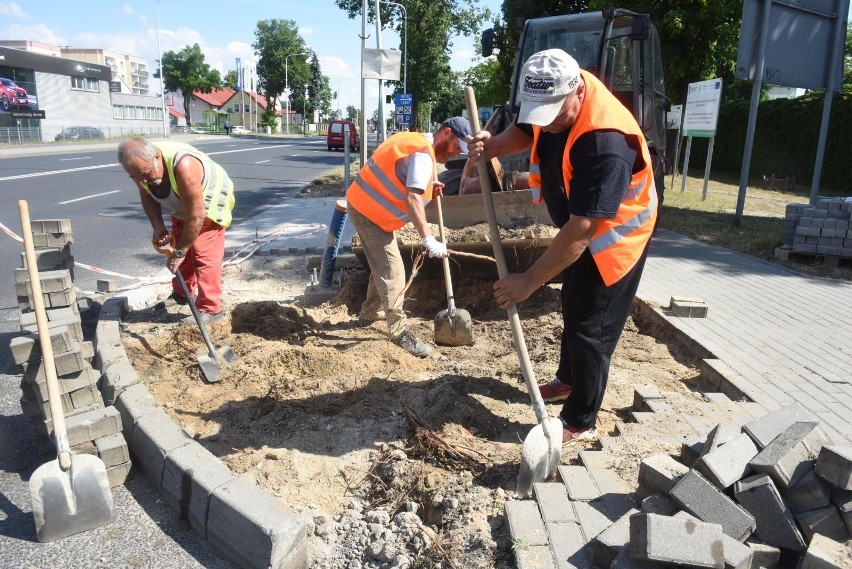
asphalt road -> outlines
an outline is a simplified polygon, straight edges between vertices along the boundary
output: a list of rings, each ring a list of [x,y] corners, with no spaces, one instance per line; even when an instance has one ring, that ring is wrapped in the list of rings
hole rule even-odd
[[[35,451],[32,430],[20,412],[20,375],[8,348],[11,339],[20,334],[14,283],[14,269],[20,267],[22,246],[3,232],[0,236],[7,243],[0,248],[0,266],[5,273],[0,285],[0,568],[62,569],[131,567],[144,568],[233,567],[202,540],[161,501],[142,473],[134,467],[125,485],[112,489],[117,510],[115,523],[79,535],[43,544],[36,541],[28,483],[29,476],[41,462]],[[150,246],[151,228],[141,208],[136,187],[117,163],[115,142],[84,145],[47,145],[33,149],[21,148],[16,155],[0,158],[0,224],[20,235],[17,200],[27,199],[32,219],[70,219],[74,238],[72,249],[75,261],[130,276],[144,277],[159,271],[164,261]],[[269,205],[294,197],[312,178],[343,163],[342,152],[328,153],[323,137],[207,137],[179,136],[174,139],[188,142],[208,154],[225,168],[235,183],[236,199],[234,226],[251,223],[251,218]],[[76,267],[75,286],[82,291],[95,291],[97,279],[105,276]],[[1,157],[15,151],[4,148]]]

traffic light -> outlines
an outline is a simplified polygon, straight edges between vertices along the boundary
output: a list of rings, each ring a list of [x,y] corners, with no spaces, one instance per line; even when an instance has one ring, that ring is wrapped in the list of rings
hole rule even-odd
[[[387,104],[391,104],[393,99],[392,100],[392,95],[386,95],[386,102]]]

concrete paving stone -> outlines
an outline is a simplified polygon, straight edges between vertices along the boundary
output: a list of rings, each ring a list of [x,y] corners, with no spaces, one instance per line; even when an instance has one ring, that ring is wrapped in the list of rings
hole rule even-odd
[[[708,567],[718,569],[723,569],[725,564],[722,537],[723,533],[721,524],[704,522],[699,520],[672,517],[655,514],[640,513],[629,518],[629,549],[631,558],[696,567]]]
[[[129,362],[119,362],[105,368],[103,376],[102,389],[104,400],[108,405],[113,405],[124,390],[141,382],[139,375]]]
[[[823,480],[811,469],[804,475],[793,485],[783,491],[782,496],[785,502],[792,512],[800,512],[823,507],[829,504],[831,496],[831,487]]]
[[[750,461],[757,455],[758,449],[747,433],[740,433],[733,439],[717,447],[710,452],[705,454],[695,463],[694,467],[709,480],[722,490],[726,489],[751,472]]]
[[[591,543],[592,555],[592,563],[598,567],[609,567],[612,563],[618,554],[630,540],[630,525],[629,518],[633,515],[639,513],[639,510],[631,509],[602,532],[595,537]]]
[[[106,468],[107,477],[111,488],[124,484],[128,477],[131,470],[132,464],[130,460],[121,464],[110,466]]]
[[[815,467],[815,473],[835,487],[844,490],[852,490],[852,446],[843,446],[825,445],[819,452]]]
[[[814,420],[814,415],[797,403],[785,406],[743,426],[743,430],[749,434],[760,449],[764,448],[768,445],[779,435],[797,421]]]
[[[604,505],[606,515],[613,521],[620,517],[635,505],[630,495],[632,490],[623,479],[622,480],[611,467],[611,456],[601,451],[593,451],[583,450],[579,452],[580,458],[601,493],[601,499]]]
[[[632,410],[637,411],[648,411],[647,402],[653,400],[663,400],[664,397],[655,386],[649,385],[641,385],[634,388],[634,393]]]
[[[88,441],[93,441],[101,437],[120,432],[121,428],[121,416],[113,406],[93,410],[66,418],[66,428],[69,445],[73,446]]]
[[[742,543],[723,533],[722,536],[722,542],[724,553],[724,565],[725,569],[750,569],[754,555],[752,549]],[[699,519],[685,511],[679,511],[672,517],[679,518],[686,518],[696,520]]]
[[[283,569],[302,569],[308,565],[308,545],[305,519],[276,497],[243,479],[237,477],[215,489],[210,498],[207,521],[207,540],[215,548],[240,566],[249,569],[267,569],[271,567]]]
[[[573,508],[567,494],[565,485],[561,483],[535,483],[533,486],[533,494],[538,504],[543,521],[560,522],[575,520]]]
[[[584,569],[590,566],[588,549],[579,524],[573,521],[565,521],[561,522],[546,522],[546,527],[555,563],[557,569]]]
[[[835,504],[841,512],[848,512],[852,511],[852,491],[842,490],[835,487],[831,487],[831,494],[830,499],[831,503]]]
[[[24,363],[38,360],[41,356],[40,337],[36,334],[29,334],[12,338],[9,345],[15,363],[20,365]],[[51,348],[54,354],[70,351],[79,343],[72,340],[67,326],[61,326],[50,330],[49,333]]]
[[[129,462],[130,458],[128,446],[121,432],[97,438],[93,441],[97,451],[97,455],[101,458],[107,468]]]
[[[142,469],[157,492],[161,491],[164,462],[168,454],[180,447],[195,442],[160,409],[138,418],[130,439],[130,447],[138,465]]]
[[[740,434],[740,430],[730,425],[724,424],[718,424],[708,433],[700,455],[702,457],[724,444],[735,439]]]
[[[750,464],[755,471],[768,473],[779,488],[788,488],[812,468],[821,449],[829,440],[817,421],[803,421],[794,423],[776,437],[751,460]]]
[[[528,546],[548,545],[546,530],[537,503],[533,500],[508,500],[505,505],[505,509],[511,535],[513,540],[522,542]]]
[[[688,437],[681,445],[680,462],[688,467],[692,467],[700,456],[706,440],[706,436],[699,436]]]
[[[816,534],[811,541],[801,564],[801,569],[847,569],[852,567],[852,548],[845,544],[840,543],[822,535]]]
[[[53,359],[55,370],[57,376],[63,376],[73,374],[82,370],[89,365],[83,356],[78,344],[76,351],[67,352],[59,354],[55,354]],[[35,360],[21,365],[24,370],[24,378],[31,381],[46,381],[46,371],[43,360]]]
[[[754,517],[702,476],[696,470],[692,469],[675,485],[670,494],[671,498],[685,510],[703,521],[711,523],[718,523],[722,526],[724,533],[742,542],[755,531],[756,523]]]
[[[590,541],[610,526],[613,522],[606,514],[606,510],[601,500],[595,500],[587,502],[573,502],[574,509],[582,531],[585,542]]]
[[[610,566],[610,569],[662,569],[670,567],[668,564],[652,561],[632,559],[629,553],[629,548],[625,547],[618,554]]]
[[[847,528],[836,507],[832,503],[829,506],[805,512],[795,514],[795,517],[798,522],[806,541],[810,542],[814,534],[821,534],[837,541],[845,541],[849,535]]]
[[[551,549],[546,546],[522,546],[515,549],[515,558],[518,569],[556,569],[556,567]]]
[[[169,453],[164,463],[161,494],[168,505],[183,519],[188,521],[193,529],[203,538],[207,539],[207,521],[210,496],[216,489],[235,478],[235,476],[225,464],[197,442],[194,441]]]
[[[781,549],[761,542],[753,538],[750,538],[743,543],[750,548],[753,553],[751,569],[774,569],[778,567],[781,554]]]
[[[661,453],[656,453],[641,460],[638,475],[638,489],[637,494],[640,500],[655,493],[668,494],[679,479],[688,472],[689,468],[667,454]]]
[[[801,551],[805,549],[805,544],[801,534],[798,529],[792,513],[784,502],[780,494],[769,476],[765,474],[761,474],[738,481],[734,486],[734,496],[737,502],[751,514],[756,520],[755,534],[759,540],[771,545],[796,551]]]
[[[137,421],[146,414],[154,412],[159,409],[159,405],[144,384],[140,383],[129,387],[123,391],[116,401],[114,407],[120,412],[123,433],[126,441],[131,440],[132,432],[135,427]]]
[[[673,515],[679,510],[679,506],[670,498],[666,495],[659,493],[657,493],[647,497],[641,501],[641,511],[645,513],[654,513],[662,515]]]
[[[57,377],[60,394],[70,393],[77,390],[97,383],[100,378],[100,374],[93,369],[89,364],[81,370],[61,377]],[[35,381],[24,379],[25,381],[40,401],[44,402],[48,400],[48,396],[47,383],[46,379]]]

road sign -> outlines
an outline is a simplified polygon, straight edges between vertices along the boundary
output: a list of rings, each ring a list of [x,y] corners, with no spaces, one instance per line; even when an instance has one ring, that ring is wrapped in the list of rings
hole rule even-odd
[[[411,125],[413,122],[413,96],[410,94],[395,94],[394,99],[396,110],[396,121],[398,124]]]

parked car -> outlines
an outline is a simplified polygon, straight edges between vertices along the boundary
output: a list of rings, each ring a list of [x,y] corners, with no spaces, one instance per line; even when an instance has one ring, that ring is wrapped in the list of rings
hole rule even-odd
[[[70,140],[72,141],[105,139],[103,132],[97,128],[81,126],[79,127],[68,127],[54,137],[56,141]]]
[[[329,122],[327,137],[327,143],[328,151],[332,151],[337,148],[344,149],[344,125],[349,124],[350,140],[349,144],[351,150],[356,152],[360,150],[360,138],[354,122],[345,120],[337,120]]]
[[[196,134],[207,134],[212,131],[205,125],[198,125],[191,128],[189,132]]]
[[[28,107],[28,97],[27,92],[24,88],[20,87],[11,79],[0,77],[0,107],[4,111],[8,111],[14,107],[17,108]]]
[[[247,134],[251,132],[246,128],[247,127],[241,125],[237,125],[237,126],[232,127],[231,134]]]

